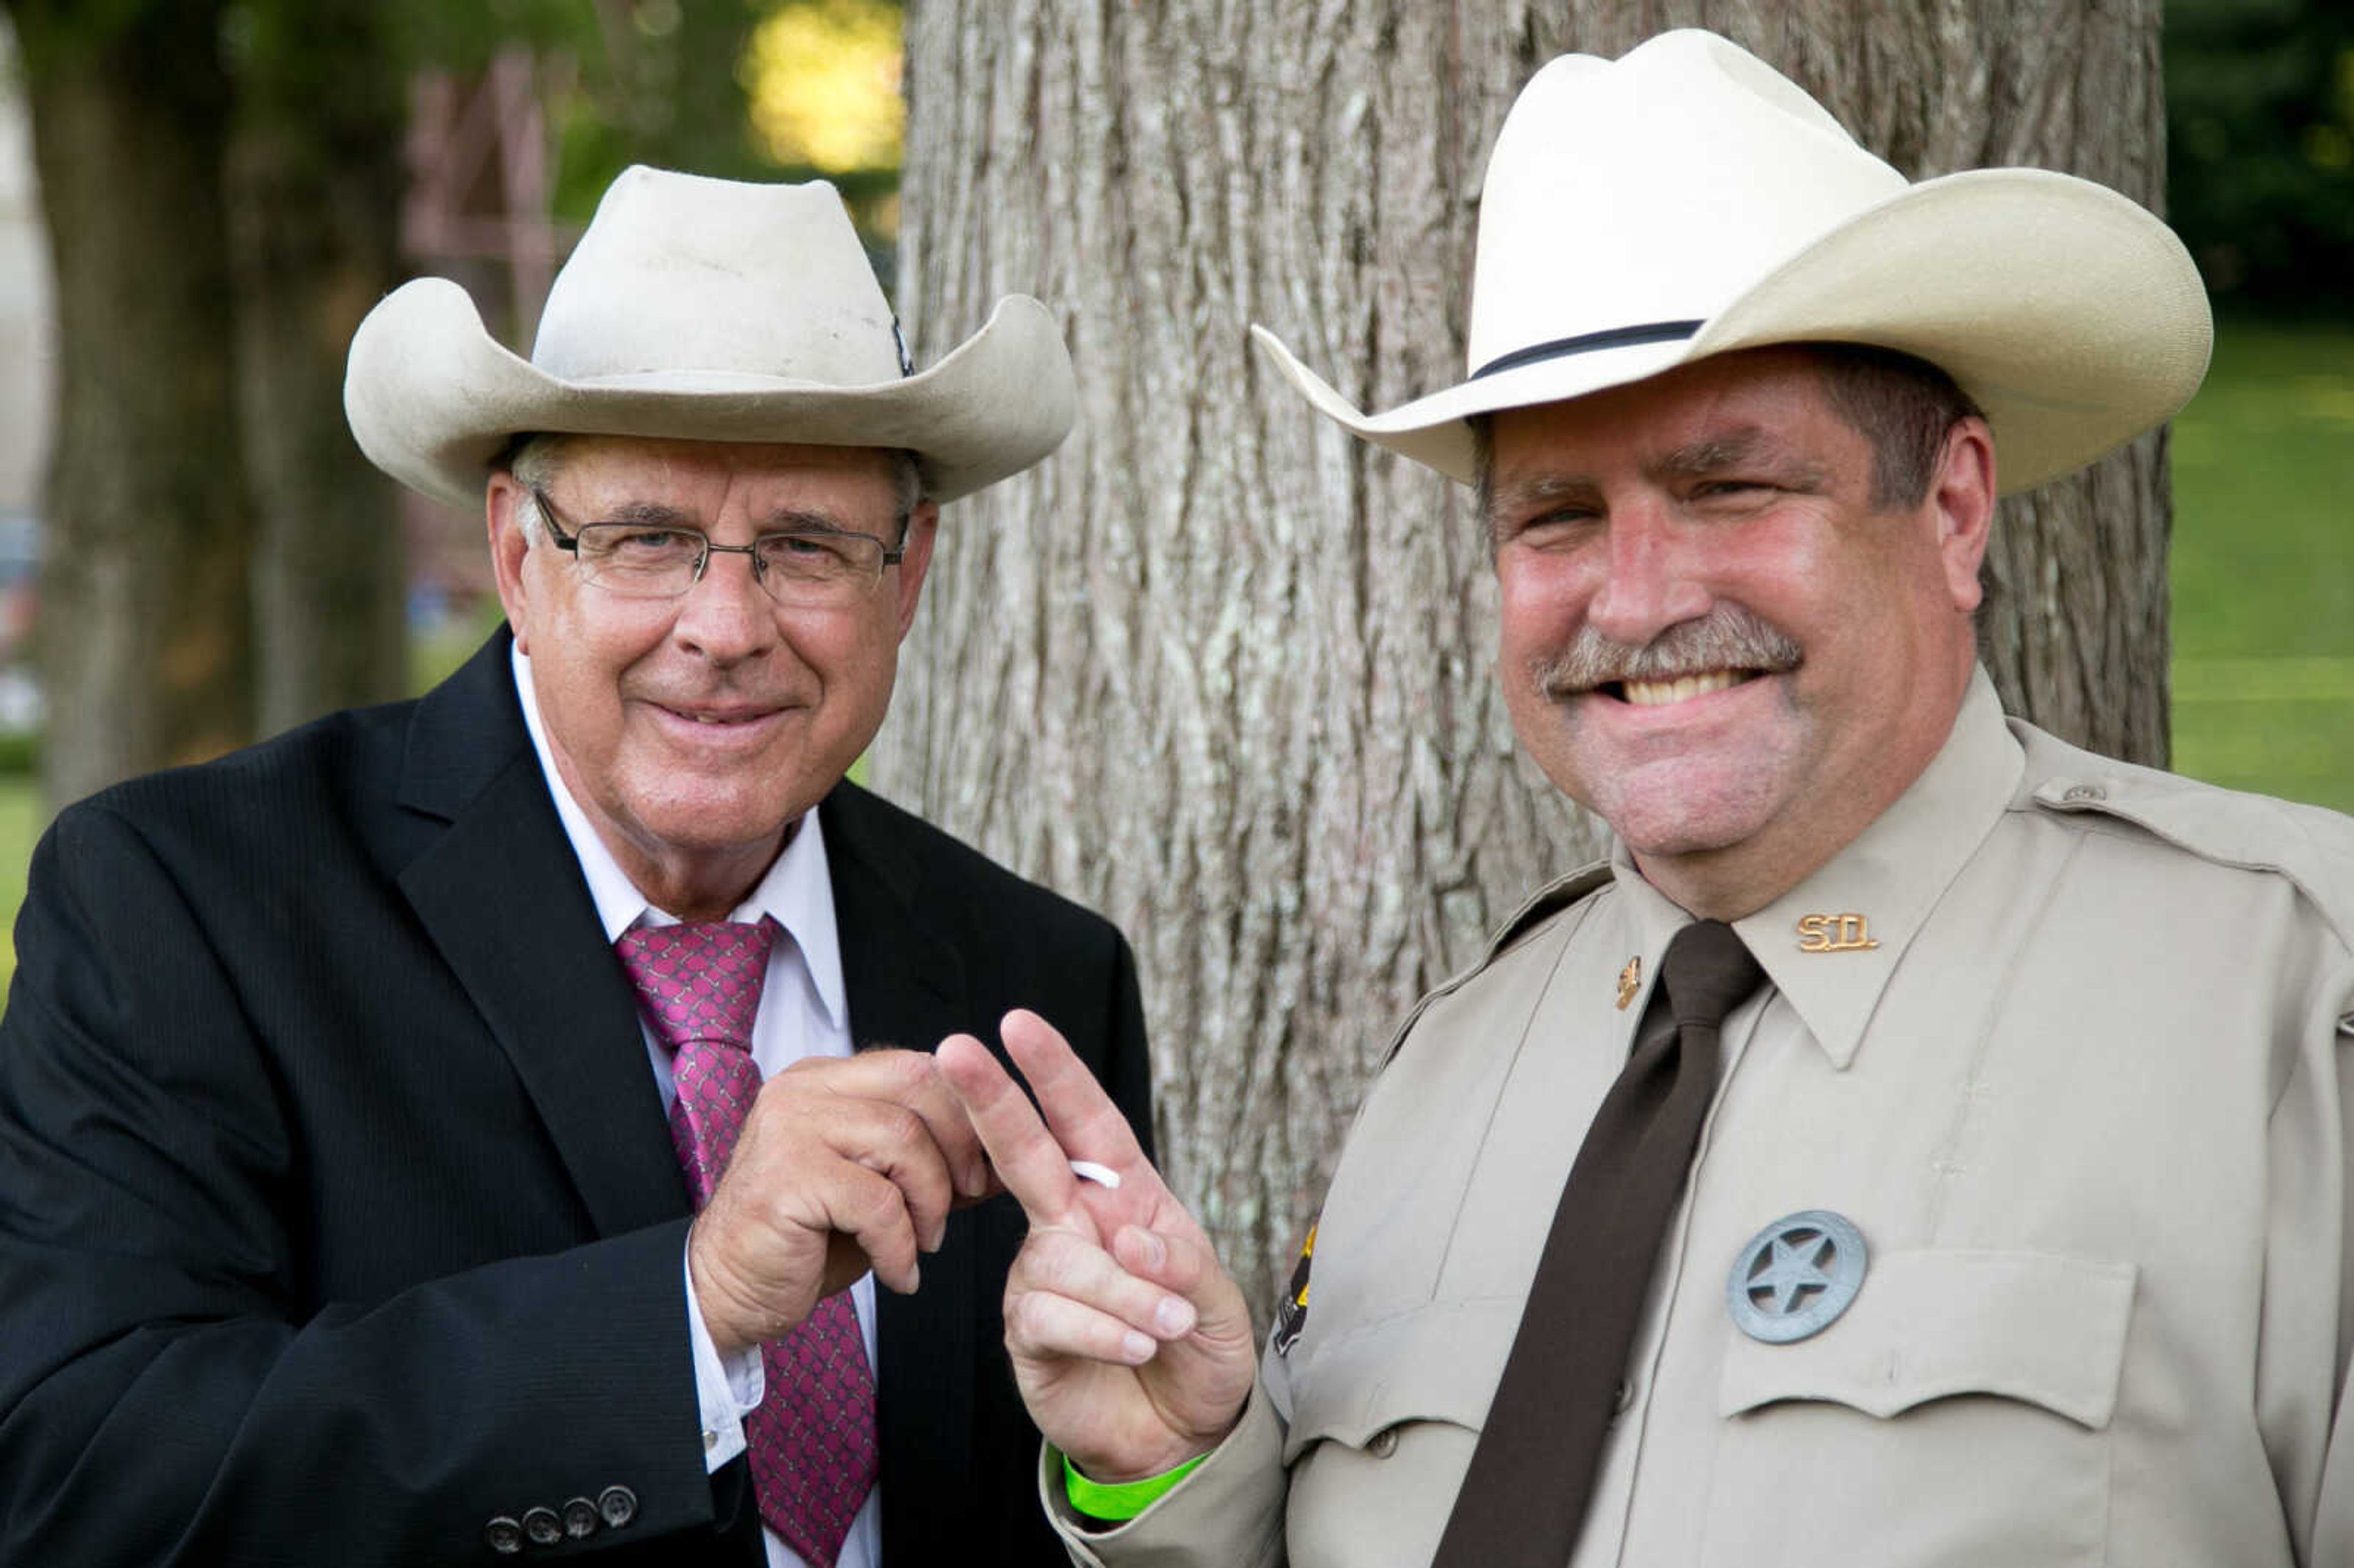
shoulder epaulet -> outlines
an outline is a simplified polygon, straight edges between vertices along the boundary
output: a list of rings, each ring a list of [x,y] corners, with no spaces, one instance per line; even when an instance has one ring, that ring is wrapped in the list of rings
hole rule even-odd
[[[1601,859],[1580,867],[1535,893],[1500,925],[1488,943],[1481,963],[1493,960],[1546,918],[1614,880],[1610,861]]]
[[[1586,863],[1538,891],[1501,924],[1489,940],[1479,960],[1422,997],[1397,1026],[1381,1059],[1380,1067],[1386,1068],[1424,1010],[1478,974],[1547,918],[1612,882],[1614,874],[1608,860]]]
[[[2027,754],[2031,799],[2038,807],[2058,813],[2093,813],[2127,823],[2183,852],[2213,863],[2282,875],[2294,883],[2348,947],[2354,948],[2354,819],[2323,808],[2234,790],[2088,753],[2014,720],[2014,728]]]

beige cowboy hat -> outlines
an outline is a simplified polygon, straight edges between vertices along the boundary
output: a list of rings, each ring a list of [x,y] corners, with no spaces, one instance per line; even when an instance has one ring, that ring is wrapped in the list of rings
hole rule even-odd
[[[1465,381],[1384,413],[1364,415],[1258,326],[1254,337],[1317,409],[1363,439],[1469,484],[1478,477],[1470,416],[1583,396],[1734,349],[1798,341],[1855,342],[1902,351],[1939,366],[1987,412],[1996,438],[2003,491],[2020,491],[2070,471],[2175,413],[2199,386],[2211,348],[2211,317],[2194,263],[2168,228],[2124,196],[2079,178],[2026,167],[1967,171],[1914,184],[1862,147],[1814,100],[1755,57],[1712,33],[1681,29],[1650,39],[1615,61],[1572,54],[1543,67],[1510,110],[1488,166],[1479,218]]]
[[[549,432],[903,448],[916,452],[927,495],[945,503],[1019,471],[1048,455],[1068,432],[1076,405],[1072,370],[1062,337],[1045,307],[1025,295],[1003,298],[981,330],[927,370],[912,372],[896,320],[836,192],[829,184],[741,184],[637,166],[618,176],[550,290],[529,361],[492,339],[466,291],[447,279],[416,279],[383,298],[357,328],[348,355],[345,407],[357,444],[380,469],[424,494],[462,508],[478,508],[492,464],[516,433]]]

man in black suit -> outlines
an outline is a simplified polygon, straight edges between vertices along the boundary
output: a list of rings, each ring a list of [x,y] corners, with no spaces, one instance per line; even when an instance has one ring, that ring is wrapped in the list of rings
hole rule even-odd
[[[830,187],[749,186],[634,169],[616,183],[551,295],[531,363],[496,347],[459,290],[429,279],[387,296],[355,337],[346,397],[355,435],[378,466],[434,497],[483,506],[509,628],[421,701],[339,715],[219,762],[133,781],[65,811],[35,855],[0,1050],[0,1563],[433,1563],[597,1553],[606,1562],[882,1565],[1044,1559],[1031,1478],[1036,1444],[1005,1366],[998,1304],[1023,1226],[923,1047],[1028,1005],[1066,1028],[1140,1134],[1149,1124],[1141,1019],[1129,949],[1113,928],[843,780],[882,720],[934,538],[938,504],[1038,461],[1071,421],[1068,359],[1044,308],[1017,297],[940,365],[912,375],[892,316]]]

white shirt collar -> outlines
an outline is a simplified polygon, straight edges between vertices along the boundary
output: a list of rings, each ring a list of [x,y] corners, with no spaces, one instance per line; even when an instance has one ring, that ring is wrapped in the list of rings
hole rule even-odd
[[[847,1005],[828,860],[817,813],[811,810],[796,822],[782,851],[729,918],[745,922],[773,916],[799,948],[818,1000],[834,1029],[846,1029]],[[637,926],[676,924],[674,916],[650,904],[617,862],[556,768],[538,712],[529,658],[514,648],[510,656],[517,694],[530,738],[561,822],[584,874],[609,944]]]

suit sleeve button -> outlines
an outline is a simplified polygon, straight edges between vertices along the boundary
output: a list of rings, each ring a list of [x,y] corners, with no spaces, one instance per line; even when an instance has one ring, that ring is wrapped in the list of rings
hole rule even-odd
[[[553,1510],[544,1507],[533,1507],[522,1518],[522,1529],[526,1538],[535,1544],[542,1546],[553,1545],[564,1539],[564,1528],[561,1520]]]
[[[485,1541],[493,1552],[505,1556],[521,1552],[525,1542],[522,1525],[514,1518],[503,1515],[494,1517],[487,1522],[484,1531]]]
[[[616,1485],[605,1489],[598,1497],[596,1506],[605,1523],[611,1528],[619,1529],[629,1525],[637,1516],[639,1502],[633,1491],[625,1486]]]
[[[564,1503],[561,1511],[562,1524],[566,1535],[574,1539],[584,1539],[595,1533],[603,1521],[595,1502],[585,1497],[576,1497]]]

